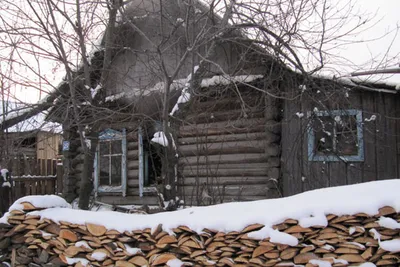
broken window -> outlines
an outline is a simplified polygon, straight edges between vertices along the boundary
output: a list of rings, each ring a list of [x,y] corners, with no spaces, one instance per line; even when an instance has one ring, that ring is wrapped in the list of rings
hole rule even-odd
[[[341,160],[348,161],[364,161],[363,148],[362,115],[361,111],[355,110],[335,110],[333,111],[320,111],[309,113],[310,122],[308,132],[308,152],[309,160],[314,161],[337,161]]]

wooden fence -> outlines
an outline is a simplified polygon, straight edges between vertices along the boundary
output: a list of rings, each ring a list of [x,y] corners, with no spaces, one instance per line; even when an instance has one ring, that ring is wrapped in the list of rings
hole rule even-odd
[[[11,160],[11,168],[9,169],[13,176],[33,175],[38,176],[53,176],[57,174],[57,159],[44,159],[28,158],[30,159],[22,158],[15,158]]]

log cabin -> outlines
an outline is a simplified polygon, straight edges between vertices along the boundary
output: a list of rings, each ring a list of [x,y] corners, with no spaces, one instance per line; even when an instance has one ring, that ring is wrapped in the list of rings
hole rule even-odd
[[[188,77],[204,59],[209,42],[199,45],[193,56],[185,58],[176,79],[172,83],[168,101],[171,107],[171,122],[174,126],[173,137],[177,160],[176,171],[176,185],[179,198],[187,206],[213,204],[234,201],[245,201],[288,196],[316,188],[399,177],[399,96],[395,85],[316,76],[304,77],[286,66],[233,30],[223,37],[216,47],[215,57],[207,65],[207,69],[195,93],[191,97],[188,105],[177,105]],[[131,2],[124,15],[136,24],[135,30],[124,22],[117,26],[115,48],[109,78],[104,86],[105,94],[100,111],[87,109],[87,125],[95,121],[99,127],[93,176],[93,196],[100,202],[118,205],[138,205],[159,206],[161,201],[159,191],[163,186],[162,145],[151,141],[162,129],[163,84],[159,58],[151,43],[164,43],[163,58],[167,72],[174,72],[189,44],[181,28],[183,19],[189,11],[196,22],[190,26],[193,34],[205,28],[211,37],[216,35],[215,27],[221,19],[199,3],[191,12],[181,1],[165,3],[162,7],[164,22],[160,29],[160,1],[138,1]],[[83,152],[77,131],[77,125],[69,118],[70,96],[66,94],[58,98],[49,118],[63,123],[64,195],[69,202],[78,196],[83,168]],[[93,87],[98,83],[102,59],[102,42],[90,58]],[[79,106],[84,113],[88,105],[83,97]],[[67,92],[68,83],[62,82],[59,91]],[[172,107],[178,108],[177,116],[172,111]]]

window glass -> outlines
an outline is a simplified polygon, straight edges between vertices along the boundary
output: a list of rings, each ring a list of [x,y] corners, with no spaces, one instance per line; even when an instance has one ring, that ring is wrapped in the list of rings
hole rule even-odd
[[[355,116],[341,116],[341,118],[337,119],[336,128],[336,133],[337,153],[341,155],[358,155],[358,148],[357,125],[357,121]]]
[[[313,130],[315,135],[314,144],[314,150],[316,154],[321,154],[332,153],[334,150],[334,122],[332,118],[327,116],[320,116],[322,117],[317,117],[314,121],[313,126]]]
[[[122,164],[121,156],[115,156],[111,157],[111,184],[109,184],[113,186],[117,186],[121,185],[121,174]]]

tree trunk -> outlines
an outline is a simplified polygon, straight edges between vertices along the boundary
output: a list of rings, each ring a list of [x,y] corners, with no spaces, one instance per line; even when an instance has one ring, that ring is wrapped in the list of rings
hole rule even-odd
[[[98,134],[96,131],[92,131],[86,135],[87,140],[90,140],[90,143],[87,144],[87,149],[85,149],[83,168],[83,171],[81,175],[81,182],[79,196],[79,208],[85,210],[89,208],[90,197],[93,189],[93,178],[94,162],[97,144],[98,144]]]

